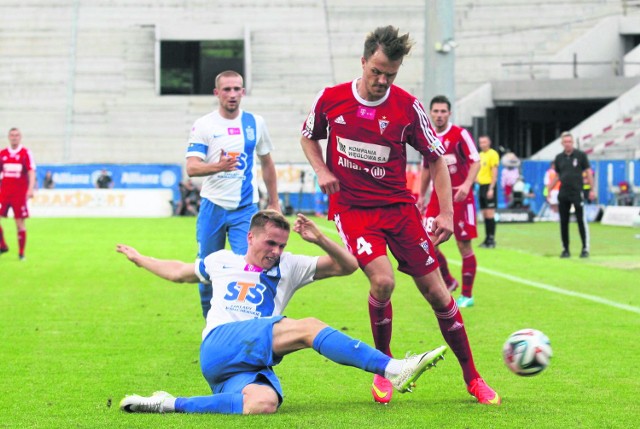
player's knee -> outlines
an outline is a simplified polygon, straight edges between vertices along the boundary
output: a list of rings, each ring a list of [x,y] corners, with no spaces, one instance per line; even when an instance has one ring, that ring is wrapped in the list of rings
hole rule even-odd
[[[374,297],[378,299],[386,299],[390,296],[393,291],[395,286],[395,282],[393,276],[382,275],[378,275],[371,278],[371,291]]]
[[[307,335],[304,335],[304,342],[307,347],[312,347],[314,339],[321,330],[328,326],[327,324],[323,322],[316,318],[310,317],[298,320],[299,324],[300,322],[301,330]]]
[[[248,385],[243,390],[243,414],[272,414],[277,411],[279,402],[277,394],[272,387],[264,385]]]

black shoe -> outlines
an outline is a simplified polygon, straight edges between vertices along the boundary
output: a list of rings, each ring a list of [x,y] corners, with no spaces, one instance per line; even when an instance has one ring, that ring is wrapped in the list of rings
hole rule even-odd
[[[5,248],[0,248],[0,254],[5,253],[9,251],[9,248],[7,247],[3,247]]]
[[[589,251],[585,249],[584,249],[581,251],[580,258],[588,258],[589,256]]]
[[[568,250],[563,250],[560,256],[560,258],[569,258],[570,256],[570,254]]]
[[[480,248],[495,248],[496,244],[492,236],[490,236],[486,238],[484,242],[479,245]]]

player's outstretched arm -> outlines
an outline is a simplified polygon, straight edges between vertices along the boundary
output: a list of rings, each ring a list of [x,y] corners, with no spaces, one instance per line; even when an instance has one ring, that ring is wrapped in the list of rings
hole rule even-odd
[[[298,212],[293,228],[305,241],[316,244],[328,254],[319,258],[316,267],[316,273],[314,277],[316,280],[334,276],[341,276],[350,274],[357,270],[358,266],[356,258],[343,247],[330,239],[326,235],[322,233],[314,222]]]
[[[166,260],[158,259],[140,254],[135,248],[122,244],[117,244],[116,251],[123,254],[132,262],[139,267],[141,267],[158,276],[167,280],[178,283],[198,283],[199,280],[195,273],[195,268],[193,263],[186,263],[175,260]]]

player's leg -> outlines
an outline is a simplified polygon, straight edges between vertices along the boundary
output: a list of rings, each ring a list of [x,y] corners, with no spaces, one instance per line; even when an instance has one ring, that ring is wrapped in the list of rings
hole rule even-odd
[[[385,216],[380,210],[352,210],[335,216],[334,220],[339,233],[345,245],[355,256],[370,282],[370,291],[368,299],[368,305],[371,329],[375,347],[387,355],[392,356],[390,345],[392,333],[393,309],[390,300],[395,284],[392,266],[387,256],[385,235],[381,232],[380,222]],[[392,399],[393,387],[389,381],[376,374],[373,381],[372,394],[376,402],[387,403]]]
[[[0,218],[7,218],[9,206],[0,192]],[[9,249],[5,241],[4,236],[4,232],[0,223],[0,254],[7,252]]]
[[[16,217],[15,219],[17,235],[17,239],[19,248],[19,259],[24,261],[25,255],[25,251],[27,238],[27,234],[25,222],[25,218],[20,218]]]
[[[585,258],[589,256],[589,233],[588,222],[586,218],[586,212],[584,209],[584,200],[575,200],[573,204],[575,208],[575,214],[577,222],[582,244],[582,250],[580,256],[581,258]]]
[[[273,350],[276,355],[280,356],[310,347],[320,354],[339,364],[354,367],[382,376],[391,381],[393,387],[402,392],[410,390],[410,385],[427,369],[435,365],[437,361],[443,358],[446,347],[442,346],[429,352],[402,360],[394,359],[374,348],[337,330],[314,318],[307,318],[298,320],[286,318],[274,325],[273,334]]]
[[[248,244],[247,237],[249,230],[251,219],[258,210],[257,204],[252,204],[233,211],[229,211],[227,215],[227,222],[229,242],[232,250],[235,254],[243,255],[247,253]]]
[[[497,207],[497,194],[494,190],[492,198],[489,198],[485,193],[485,207],[483,211],[486,233],[487,231],[487,236],[484,247],[490,248],[494,248],[496,244],[495,239],[496,232],[495,211]],[[489,186],[490,185],[486,185],[486,192],[488,192]]]
[[[470,307],[474,305],[474,301],[472,296],[472,292],[477,268],[477,261],[471,244],[471,240],[458,240],[456,241],[462,260],[462,293],[457,302],[458,307]]]
[[[571,201],[565,198],[558,198],[558,206],[560,219],[560,223],[561,237],[563,249],[561,256],[562,258],[566,258],[570,257],[569,242],[569,225],[570,215]]]
[[[441,332],[445,340],[455,355],[461,367],[468,392],[475,397],[481,403],[495,405],[500,404],[501,400],[498,394],[486,384],[476,369],[473,356],[461,313],[456,303],[447,291],[437,270],[421,277],[413,278],[419,290],[431,305],[438,321]]]
[[[394,272],[389,259],[386,255],[380,256],[369,263],[363,269],[370,282],[370,291],[368,299],[368,306],[370,321],[370,325],[376,349],[388,356],[392,356],[390,345],[392,334],[393,309],[391,301],[391,295],[395,286]],[[372,396],[376,402],[386,404],[392,399],[393,391],[393,383],[382,374],[375,373],[372,383]]]
[[[370,283],[369,306],[370,324],[376,348],[391,357],[392,355],[390,348],[390,344],[392,333],[392,326],[393,314],[392,305],[390,299],[395,286],[395,281],[392,266],[388,256],[381,256],[368,263],[363,270],[367,276]]]
[[[458,298],[457,303],[459,307],[469,307],[474,305],[474,301],[472,297],[472,293],[477,267],[477,261],[472,246],[472,239],[477,238],[477,228],[475,202],[472,195],[470,199],[463,203],[454,204],[454,232],[456,239],[456,243],[462,259],[462,295]]]
[[[281,402],[281,391],[279,394],[271,383],[270,378],[275,376],[268,368],[255,373],[244,373],[235,375],[214,387],[214,394],[204,396],[175,398],[174,408],[176,412],[189,413],[232,414],[271,414],[276,412]],[[263,372],[270,373],[268,379]]]
[[[441,274],[449,291],[454,292],[459,286],[458,282],[451,274],[448,266],[448,262],[443,252],[437,247],[435,249],[435,255],[438,262]]]
[[[241,374],[228,380],[223,384],[227,386],[234,385],[233,387],[227,387],[225,392],[205,396],[183,397],[175,397],[167,392],[161,391],[154,392],[150,397],[143,397],[139,395],[126,396],[120,403],[120,408],[124,411],[134,413],[197,413],[220,414],[270,414],[276,412],[280,403],[278,394],[269,383],[255,383],[243,384],[245,377],[249,374]],[[237,392],[230,392],[234,388]]]
[[[0,254],[10,251],[4,239],[4,232],[0,223]]]
[[[406,208],[403,221],[399,222],[398,230],[391,231],[389,247],[399,263],[399,270],[412,276],[419,290],[431,306],[437,318],[441,332],[445,340],[458,359],[468,391],[478,398],[479,403],[499,403],[499,396],[484,383],[476,369],[461,313],[455,301],[448,291],[435,261],[431,256],[434,252],[434,247],[427,234],[415,217],[411,216],[410,209]]]
[[[196,221],[196,236],[198,247],[198,257],[203,258],[216,251],[224,249],[226,237],[226,219],[227,211],[205,198],[202,201],[201,208]],[[210,302],[212,295],[212,290],[211,285],[200,283],[199,290],[203,315],[205,318],[211,306]]]
[[[495,212],[495,208],[489,208],[485,210],[484,209],[483,213],[486,231],[487,231],[487,238],[485,243],[485,247],[490,248],[494,248],[496,244],[495,238],[496,232]]]
[[[200,359],[202,374],[209,384],[213,395],[190,397],[166,398],[161,394],[146,398],[137,396],[124,398],[120,405],[123,410],[134,412],[168,412],[232,414],[265,413],[274,412],[282,401],[282,390],[279,380],[271,368],[281,362],[281,357],[273,353],[273,336],[274,326],[283,319],[283,315],[223,324],[213,329],[203,341],[200,350]],[[261,387],[247,387],[254,384]],[[129,403],[135,404],[126,409]],[[150,402],[152,406],[144,405]]]
[[[451,275],[448,265],[448,262],[443,252],[439,248],[435,248],[435,255],[439,265],[441,273],[449,291],[453,292],[458,288],[459,284],[457,280]],[[433,234],[433,229],[432,229],[435,219],[439,213],[439,207],[436,199],[432,198],[427,207],[424,220],[424,226],[429,234]],[[455,226],[455,219],[454,224]]]

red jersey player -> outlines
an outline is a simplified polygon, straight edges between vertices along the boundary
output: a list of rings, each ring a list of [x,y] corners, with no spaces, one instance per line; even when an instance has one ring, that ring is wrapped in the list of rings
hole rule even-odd
[[[408,33],[400,36],[396,28],[388,26],[376,29],[365,39],[361,78],[326,89],[319,93],[303,126],[301,144],[305,154],[317,175],[321,190],[329,196],[329,218],[333,219],[345,245],[355,256],[370,282],[369,309],[371,326],[376,347],[390,356],[391,327],[393,314],[390,300],[395,284],[393,268],[386,252],[387,245],[398,262],[399,270],[410,275],[435,312],[442,334],[460,363],[468,390],[480,403],[499,404],[501,399],[481,378],[475,367],[462,317],[438,270],[434,246],[448,239],[453,230],[451,184],[443,154],[445,149],[436,136],[424,109],[416,98],[393,84],[405,55],[409,53],[412,45]],[[423,225],[415,201],[406,186],[406,147],[407,143],[421,152],[426,159],[440,200],[440,211],[433,223],[433,244]],[[372,393],[376,401],[386,403],[392,398],[389,381],[379,376],[374,378]],[[319,141],[327,138],[326,164]]]
[[[8,134],[10,146],[0,151],[0,170],[2,174],[2,181],[0,187],[0,217],[7,217],[9,208],[12,208],[16,224],[19,248],[19,259],[23,261],[26,241],[25,219],[29,217],[27,205],[27,199],[33,197],[35,181],[35,164],[31,151],[21,145],[21,134],[19,129],[13,127]],[[4,238],[2,227],[0,225],[0,254],[9,250]]]
[[[454,226],[454,234],[462,259],[462,294],[457,301],[458,307],[468,307],[473,306],[472,290],[475,277],[477,264],[471,243],[472,238],[477,238],[475,201],[473,193],[473,185],[480,167],[480,158],[474,142],[467,130],[450,123],[451,104],[447,97],[441,95],[433,98],[430,103],[430,115],[438,137],[442,142],[445,148],[445,158],[450,176],[453,196]],[[458,282],[450,274],[446,258],[440,250],[436,247],[436,254],[442,275],[448,288],[452,293],[458,286]],[[434,189],[426,210],[425,221],[425,226],[429,232],[433,223],[439,212],[438,194]],[[420,208],[424,207],[424,199],[430,180],[430,172],[425,158],[422,171],[420,192],[418,202]]]

